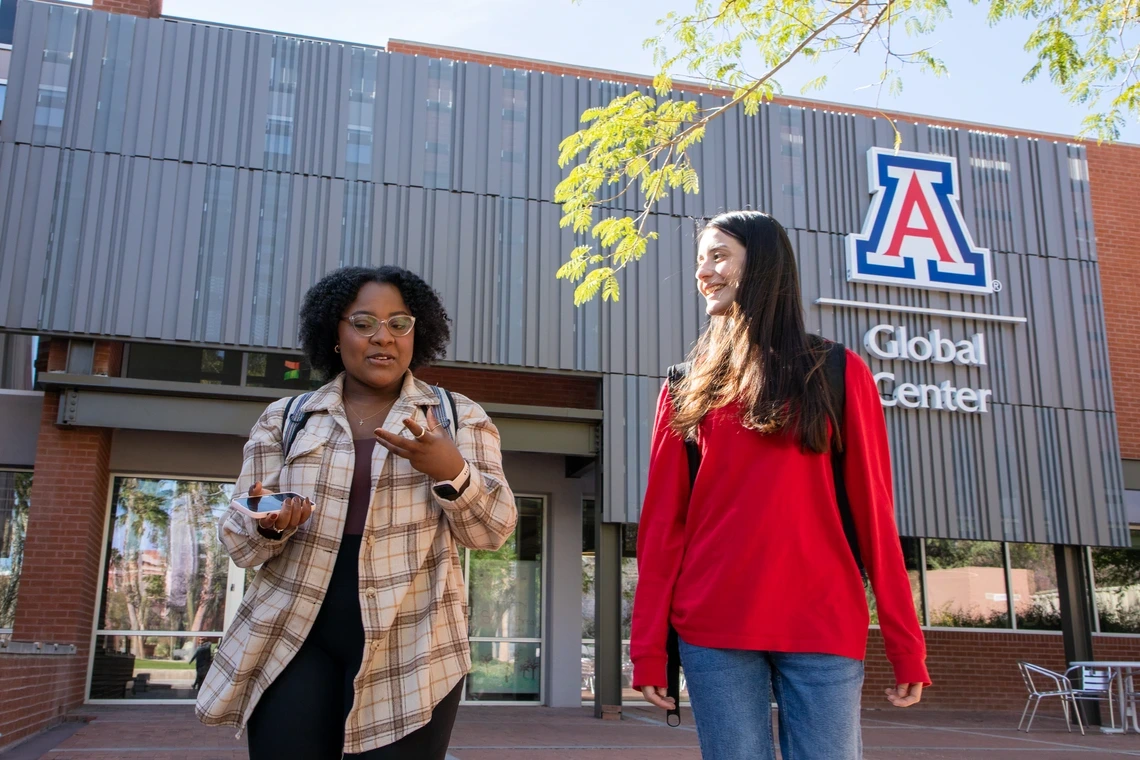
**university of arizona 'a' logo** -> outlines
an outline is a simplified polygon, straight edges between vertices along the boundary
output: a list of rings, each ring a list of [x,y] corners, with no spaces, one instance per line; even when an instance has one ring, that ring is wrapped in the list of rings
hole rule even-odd
[[[958,176],[956,158],[889,150],[872,147],[869,153],[870,189],[874,196],[862,232],[848,235],[848,281],[873,283],[974,293],[993,293],[990,250],[975,246],[965,225],[958,203]]]

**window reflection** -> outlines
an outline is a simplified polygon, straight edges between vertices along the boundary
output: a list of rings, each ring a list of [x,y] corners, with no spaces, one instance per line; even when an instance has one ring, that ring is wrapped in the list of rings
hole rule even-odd
[[[477,638],[541,638],[542,544],[542,500],[520,496],[516,499],[519,515],[516,530],[503,546],[495,551],[471,551],[469,562],[469,636]]]
[[[242,352],[238,351],[226,351],[157,344],[132,344],[128,356],[126,376],[131,378],[217,385],[239,385],[241,377]]]
[[[924,608],[922,594],[922,586],[921,569],[922,565],[921,544],[921,539],[901,537],[900,541],[905,565],[911,588],[913,604],[920,624],[924,624]],[[868,581],[865,586],[871,625],[879,625],[879,620],[876,601],[871,586]]]
[[[228,506],[234,487],[227,483],[121,477],[115,479],[99,629],[106,631],[133,631],[131,646],[136,653],[144,651],[144,631],[222,631],[229,560],[217,537],[217,525]]]
[[[324,382],[323,378],[311,368],[307,359],[301,356],[285,354],[249,353],[247,363],[246,386],[300,390],[308,390],[320,387]]]
[[[541,700],[540,681],[541,672],[540,649],[539,643],[515,643],[503,642],[470,642],[472,667],[466,681],[466,696],[468,700],[481,701],[535,702]]]
[[[13,627],[23,556],[24,541],[26,536],[33,473],[26,472],[0,471],[0,630],[9,630]]]
[[[1140,531],[1133,530],[1131,534],[1132,548],[1095,548],[1091,550],[1094,580],[1096,607],[1101,633],[1140,633]]]
[[[346,179],[370,179],[373,150],[373,137],[375,112],[378,51],[354,47],[351,51],[351,62],[346,153]]]
[[[495,551],[469,550],[466,557],[469,604],[469,630],[472,664],[466,687],[466,699],[475,701],[535,702],[541,699],[541,664],[544,516],[544,500],[539,497],[515,496],[519,516],[515,532],[500,549]]]
[[[1017,628],[1029,630],[1061,630],[1061,616],[1054,549],[1053,545],[1010,543],[1009,548],[1013,602]]]
[[[451,141],[452,123],[454,62],[435,59],[428,63],[426,140],[425,151],[424,186],[430,188],[446,188],[450,186],[451,178]]]
[[[89,697],[93,699],[121,699],[144,700],[194,699],[208,671],[220,641],[219,637],[199,637],[190,635],[170,636],[147,636],[101,635],[96,637]]]
[[[3,0],[0,3],[0,44],[13,45],[15,19],[17,7],[17,0]]]
[[[516,70],[504,70],[502,77],[502,125],[501,148],[501,172],[504,194],[510,196],[522,196],[525,182],[528,102],[528,72]]]
[[[926,590],[931,626],[944,627],[1009,628],[1009,610],[1005,578],[1005,565],[1001,542],[926,539],[927,586]]]
[[[77,9],[58,6],[50,6],[45,47],[39,69],[40,74],[34,115],[32,139],[35,144],[60,145],[64,116],[67,103],[78,13]]]
[[[108,151],[121,150],[126,118],[129,79],[136,20],[133,16],[122,14],[112,14],[108,20],[98,84],[98,98],[94,127],[94,144],[105,146]]]
[[[300,40],[274,36],[270,69],[269,92],[265,128],[265,169],[281,171],[290,169],[293,145],[298,82],[297,69],[300,46]]]

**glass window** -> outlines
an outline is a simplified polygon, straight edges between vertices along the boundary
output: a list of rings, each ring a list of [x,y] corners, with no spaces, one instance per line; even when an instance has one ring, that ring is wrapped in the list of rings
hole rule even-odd
[[[229,277],[230,255],[234,218],[234,203],[236,172],[235,168],[210,166],[206,171],[206,200],[201,229],[194,314],[195,335],[205,341],[222,343],[222,318],[226,308],[225,299]]]
[[[41,59],[36,105],[33,117],[33,143],[59,145],[61,138],[69,86],[78,14],[77,9],[60,6],[50,6],[45,50]]]
[[[544,500],[540,497],[515,496],[519,517],[515,532],[498,551],[468,550],[466,554],[469,604],[468,620],[472,663],[472,669],[466,684],[466,699],[473,701],[535,702],[541,699],[541,667],[544,517]]]
[[[0,44],[13,45],[15,19],[17,7],[17,0],[2,0],[0,3]]]
[[[540,644],[531,642],[481,641],[470,643],[472,666],[466,682],[467,699],[477,701],[536,702],[541,700],[540,681],[541,671]]]
[[[216,535],[217,525],[229,505],[234,486],[226,483],[120,477],[115,479],[100,624],[100,631],[223,631],[228,558]]]
[[[250,309],[252,313],[250,343],[257,345],[264,345],[276,340],[276,329],[271,331],[271,326],[278,315],[281,303],[280,296],[285,277],[285,253],[287,245],[289,214],[292,184],[289,175],[268,172],[263,175],[260,212],[258,221],[257,248]]]
[[[32,472],[0,471],[0,635],[5,636],[10,633],[14,623],[18,589],[21,574],[24,542],[26,535],[32,480]]]
[[[469,635],[476,638],[541,638],[542,546],[542,499],[518,497],[519,520],[515,532],[500,549],[493,551],[479,550],[471,551],[469,561]]]
[[[942,539],[926,539],[926,590],[931,627],[1008,628],[1010,619],[1006,585],[1004,556],[1001,543]]]
[[[298,84],[297,70],[300,46],[300,40],[274,36],[270,66],[269,95],[265,126],[265,166],[266,170],[283,171],[290,169],[293,142]]]
[[[1051,545],[1010,543],[1008,547],[1010,558],[1010,572],[1014,611],[1018,629],[1061,631],[1061,617],[1054,547]]]
[[[90,692],[90,699],[194,699],[216,653],[220,640],[218,636],[200,637],[186,634],[173,636],[100,635],[96,637]]]
[[[427,111],[424,178],[424,187],[449,188],[451,180],[451,140],[452,126],[454,61],[430,60],[427,85]]]
[[[346,160],[346,179],[370,179],[371,169],[376,96],[376,81],[378,62],[378,51],[354,47],[351,51],[351,62]]]
[[[342,230],[340,260],[341,266],[360,265],[367,266],[371,264],[373,197],[375,187],[372,183],[346,180],[341,225]]]
[[[208,664],[224,629],[227,593],[243,594],[244,586],[217,537],[217,525],[228,506],[233,490],[232,484],[218,482],[115,477],[114,484],[90,698],[192,699]]]
[[[921,539],[906,537],[901,537],[900,541],[907,573],[910,581],[913,602],[920,624],[925,624],[921,573],[922,562],[921,553]],[[865,585],[871,625],[879,625],[879,620],[876,603],[873,592],[868,581]]]
[[[3,118],[3,113],[4,107],[6,103],[6,99],[7,81],[2,81],[4,82],[0,82],[0,118]]]
[[[325,383],[320,374],[311,368],[307,359],[301,356],[285,354],[249,353],[248,358],[245,384],[250,387],[278,388],[296,390],[308,390],[318,388]]]
[[[503,194],[510,196],[522,195],[525,182],[524,172],[526,163],[528,100],[528,71],[506,70],[503,73],[502,127],[501,144],[501,174],[503,185]]]
[[[108,19],[98,84],[98,98],[94,126],[94,143],[110,152],[121,150],[127,115],[128,85],[131,68],[131,57],[134,40],[136,19],[132,15],[114,14]]]
[[[130,344],[126,377],[141,379],[220,385],[240,385],[242,355],[241,351],[227,351],[155,344]]]
[[[1091,550],[1097,613],[1101,633],[1140,633],[1140,530],[1131,530],[1132,548],[1095,548]]]

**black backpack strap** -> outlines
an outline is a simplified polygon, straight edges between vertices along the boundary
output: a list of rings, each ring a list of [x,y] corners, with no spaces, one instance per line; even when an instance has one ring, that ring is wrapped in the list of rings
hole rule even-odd
[[[287,401],[283,414],[282,443],[282,453],[283,459],[287,457],[292,445],[300,431],[304,426],[312,412],[304,411],[303,407],[312,393],[307,392],[298,396],[292,397]]]
[[[694,486],[701,460],[701,453],[696,441],[686,438],[685,442],[688,465],[690,489]],[[686,362],[671,366],[668,371],[668,381],[671,397],[676,387],[687,375],[691,368],[691,362]]]
[[[845,345],[837,342],[828,342],[824,368],[826,382],[829,390],[832,409],[838,424],[833,432],[833,443],[831,449],[831,464],[837,503],[846,539],[860,572],[866,581],[866,572],[862,561],[855,524],[845,485],[842,425],[845,407],[845,379],[847,358]]]
[[[672,727],[680,726],[680,678],[681,662],[679,650],[679,636],[670,623],[668,629],[666,645],[667,663],[666,668],[667,696],[673,698],[675,709],[667,711],[667,723]],[[690,488],[690,493],[694,485],[701,461],[701,453],[696,441],[687,438],[685,442]],[[673,396],[678,383],[686,377],[691,368],[691,363],[687,362],[671,366],[667,372],[670,395]]]

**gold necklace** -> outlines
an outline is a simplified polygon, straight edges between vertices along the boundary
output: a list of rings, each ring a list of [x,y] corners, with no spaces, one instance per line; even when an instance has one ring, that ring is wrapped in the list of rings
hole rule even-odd
[[[375,417],[383,412],[387,411],[394,403],[398,399],[393,399],[385,404],[380,410],[366,417],[360,417],[351,409],[347,399],[343,399],[344,404],[346,411],[353,412],[353,416],[358,416],[358,426],[362,426],[366,421]]]

